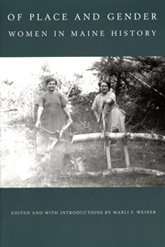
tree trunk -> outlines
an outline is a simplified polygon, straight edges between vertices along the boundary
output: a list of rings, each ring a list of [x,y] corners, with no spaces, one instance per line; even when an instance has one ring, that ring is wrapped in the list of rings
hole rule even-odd
[[[156,134],[144,133],[114,133],[106,132],[106,138],[107,136],[109,140],[120,140],[124,139],[131,140],[147,140],[156,141],[165,142],[165,136]],[[72,143],[83,142],[90,142],[96,140],[104,140],[105,138],[104,134],[102,133],[87,133],[89,134],[84,134],[74,135],[72,139]]]

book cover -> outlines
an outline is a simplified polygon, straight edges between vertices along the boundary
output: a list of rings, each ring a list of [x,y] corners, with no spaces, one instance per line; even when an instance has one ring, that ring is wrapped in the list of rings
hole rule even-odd
[[[165,229],[165,170],[164,166],[165,118],[164,110],[165,100],[165,57],[165,41],[164,18],[165,3],[161,0],[102,0],[67,0],[28,0],[0,0],[0,63],[1,67],[0,80],[1,85],[0,98],[0,125],[1,129],[0,150],[1,171],[0,180],[0,247],[57,246],[101,246],[130,247],[135,246],[163,247],[165,243],[164,233]],[[101,106],[100,116],[96,114],[96,102],[100,96],[110,95]],[[45,109],[51,110],[51,103],[57,112],[50,121]],[[104,115],[104,104],[110,106],[108,115]],[[44,145],[44,154],[37,150]],[[52,127],[57,121],[56,131]],[[39,118],[39,109],[43,110]]]

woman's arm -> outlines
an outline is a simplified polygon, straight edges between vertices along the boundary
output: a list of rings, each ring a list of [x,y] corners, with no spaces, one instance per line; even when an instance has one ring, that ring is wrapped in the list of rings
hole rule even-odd
[[[67,124],[64,126],[62,128],[60,132],[59,138],[61,138],[63,134],[64,131],[71,125],[73,121],[70,114],[69,109],[67,107],[67,106],[63,108],[64,111],[68,118]]]
[[[100,115],[98,111],[98,107],[99,101],[98,103],[99,100],[98,99],[99,95],[97,95],[94,100],[91,108],[93,111],[96,118],[96,120],[99,124],[100,122]]]
[[[100,117],[97,111],[93,110],[95,116],[98,123],[100,123]]]
[[[37,114],[37,118],[35,126],[37,128],[39,128],[41,124],[41,116],[43,112],[44,108],[41,106],[39,106],[38,109]]]
[[[71,115],[68,108],[67,107],[67,106],[63,108],[64,111],[68,118],[68,121],[72,120]]]

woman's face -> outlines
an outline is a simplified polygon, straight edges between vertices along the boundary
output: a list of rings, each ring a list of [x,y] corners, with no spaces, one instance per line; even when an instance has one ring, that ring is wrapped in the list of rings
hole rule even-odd
[[[103,94],[107,93],[109,89],[108,88],[107,84],[103,82],[102,82],[100,86],[100,89]]]
[[[47,84],[47,88],[49,92],[54,92],[55,88],[56,88],[56,84],[55,81],[51,81]]]

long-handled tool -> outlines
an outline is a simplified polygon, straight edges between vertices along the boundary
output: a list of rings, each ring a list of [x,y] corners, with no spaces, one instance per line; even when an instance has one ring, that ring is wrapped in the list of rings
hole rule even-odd
[[[99,122],[101,123],[102,121],[102,125],[104,137],[104,145],[106,156],[108,169],[111,169],[112,168],[111,159],[110,149],[109,140],[106,135],[106,127],[105,116],[106,118],[105,114],[106,114],[104,106],[106,105],[104,104],[103,103],[102,111],[101,113]]]

